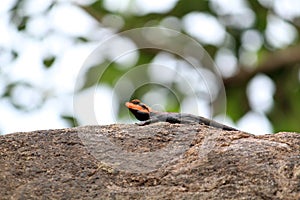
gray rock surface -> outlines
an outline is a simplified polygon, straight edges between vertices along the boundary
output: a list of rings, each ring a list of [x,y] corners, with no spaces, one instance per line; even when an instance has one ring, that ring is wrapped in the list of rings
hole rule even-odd
[[[117,124],[104,126],[87,126],[74,128],[17,133],[0,136],[0,199],[6,199],[300,199],[300,133],[281,133],[259,136],[237,131],[224,131],[197,124],[178,124],[159,123],[142,127],[134,125]]]

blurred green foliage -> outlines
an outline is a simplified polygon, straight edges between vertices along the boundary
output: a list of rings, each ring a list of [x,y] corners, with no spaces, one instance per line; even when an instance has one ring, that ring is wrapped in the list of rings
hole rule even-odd
[[[123,25],[119,27],[110,27],[108,23],[105,28],[110,29],[116,32],[120,32],[136,28],[147,26],[156,26],[163,27],[161,22],[167,18],[173,17],[180,22],[188,14],[194,12],[204,13],[214,17],[224,26],[226,33],[226,37],[223,43],[216,45],[199,41],[212,58],[215,58],[218,50],[222,48],[229,49],[236,58],[238,69],[231,77],[223,77],[227,98],[227,114],[236,122],[243,116],[252,109],[249,103],[249,98],[246,93],[249,81],[258,74],[263,74],[271,78],[275,85],[276,89],[272,108],[264,113],[271,122],[274,128],[274,132],[286,130],[289,131],[300,131],[300,108],[299,65],[300,61],[299,40],[299,24],[300,16],[289,18],[285,18],[277,13],[272,6],[266,6],[260,1],[254,0],[244,1],[246,6],[254,15],[255,20],[252,24],[246,27],[235,23],[239,18],[239,14],[235,14],[225,13],[213,6],[213,1],[183,0],[179,0],[174,7],[164,12],[152,12],[144,14],[139,14],[131,11],[129,3],[128,10],[116,12],[110,11],[105,5],[105,1],[101,0],[97,0],[88,5],[76,5],[90,15],[102,25],[105,18],[109,15],[115,15],[120,17],[123,21]],[[82,90],[86,89],[96,84],[105,84],[113,88],[119,78],[134,66],[122,66],[118,63],[107,59],[100,63],[90,67],[86,74],[85,81],[83,85]],[[298,38],[291,43],[278,48],[271,45],[266,37],[266,30],[269,22],[268,20],[270,16],[275,16],[292,26],[297,30]],[[263,42],[260,48],[251,52],[243,47],[243,42],[242,38],[247,30],[253,30],[258,32]],[[11,10],[11,19],[19,31],[25,31],[29,16],[21,14],[22,6],[22,1],[19,0]],[[139,50],[138,58],[135,65],[149,64],[162,51],[156,50]],[[132,98],[144,98],[142,97],[154,88],[154,87],[144,86],[131,93]],[[171,94],[167,94],[169,104],[165,107],[170,111],[178,111],[180,103],[173,101],[174,96]],[[245,61],[243,61],[243,53],[250,53],[255,55],[256,59],[250,66],[245,66]],[[43,63],[46,68],[50,68],[56,59],[54,56],[43,59]],[[16,85],[21,83],[8,84],[2,97],[10,97],[11,91]],[[91,39],[86,36],[74,38],[74,40],[81,42],[89,42]],[[51,10],[58,2],[53,2],[45,11],[44,15]],[[139,79],[150,79],[146,73],[135,78]],[[118,102],[121,104],[128,99],[119,96]],[[187,31],[182,27],[177,30],[188,35]],[[69,121],[74,120],[69,116],[62,116],[62,118]],[[120,108],[119,114],[124,116],[124,108]],[[177,88],[175,80],[169,87]],[[184,99],[185,94],[182,93],[179,100]],[[104,71],[102,71],[104,66],[110,66]],[[288,55],[295,55],[292,60]],[[22,109],[19,105],[15,105],[18,109]],[[273,60],[274,56],[275,53],[277,60]],[[15,52],[14,57],[19,56]],[[99,74],[103,75],[99,79]]]
[[[204,47],[213,59],[219,48],[228,48],[233,52],[237,59],[240,70],[231,77],[224,77],[227,99],[227,113],[234,121],[238,121],[244,115],[251,110],[246,92],[250,80],[257,74],[262,73],[272,78],[276,86],[276,92],[274,96],[274,103],[270,111],[265,113],[273,125],[275,132],[284,130],[293,131],[300,131],[300,124],[298,120],[300,117],[300,98],[299,73],[300,53],[298,59],[290,60],[284,56],[290,52],[288,46],[276,47],[276,48],[269,44],[265,34],[268,23],[268,16],[273,15],[295,27],[299,35],[299,16],[292,19],[285,19],[281,16],[277,15],[273,9],[265,6],[259,1],[245,1],[246,5],[255,15],[255,21],[250,27],[234,26],[234,18],[240,16],[233,16],[223,14],[217,10],[212,8],[211,1],[199,1],[191,0],[185,1],[181,0],[170,10],[164,13],[150,13],[143,15],[136,15],[130,12],[118,13],[113,13],[106,9],[102,1],[95,1],[92,5],[81,7],[101,23],[104,17],[109,14],[113,14],[121,16],[124,20],[124,24],[118,31],[120,32],[134,28],[146,26],[150,21],[152,26],[159,26],[161,21],[168,17],[175,17],[180,20],[186,15],[192,12],[200,12],[207,13],[217,18],[226,27],[227,37],[232,38],[229,44],[225,42],[220,46],[202,43]],[[250,68],[245,67],[241,61],[241,52],[244,51],[242,37],[245,32],[250,29],[258,31],[263,39],[263,45],[255,52],[257,59],[254,65]],[[273,61],[266,59],[271,58],[273,53],[281,52],[277,55],[282,56],[280,62],[283,61],[281,66],[277,66],[276,62],[272,68],[272,65],[265,68],[264,64]],[[111,69],[115,76],[120,76],[120,71]],[[289,45],[296,46],[300,45],[298,39]],[[134,94],[135,97],[140,97],[147,92],[145,91],[141,94]],[[111,80],[102,80],[109,84],[113,87]],[[140,54],[140,59],[149,55],[145,54]],[[230,21],[232,17],[232,23],[226,23],[226,19]],[[187,34],[184,29],[181,29],[183,33]],[[178,109],[179,103],[174,106]],[[176,110],[176,108],[168,108],[171,110]],[[86,76],[92,77],[91,73]]]

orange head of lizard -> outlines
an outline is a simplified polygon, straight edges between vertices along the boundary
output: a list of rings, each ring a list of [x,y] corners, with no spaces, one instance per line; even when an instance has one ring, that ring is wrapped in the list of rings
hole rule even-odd
[[[125,103],[126,106],[138,120],[143,121],[150,119],[150,112],[152,111],[151,108],[146,105],[139,100],[137,99],[135,99]]]

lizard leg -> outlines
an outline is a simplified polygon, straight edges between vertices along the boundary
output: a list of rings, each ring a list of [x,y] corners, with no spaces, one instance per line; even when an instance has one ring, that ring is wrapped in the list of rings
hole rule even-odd
[[[140,126],[143,126],[158,122],[160,121],[160,120],[156,118],[153,118],[143,121],[135,123]]]
[[[176,117],[171,117],[167,115],[156,115],[158,116],[154,116],[147,120],[139,122],[136,124],[142,126],[151,124],[159,122],[163,122],[176,123],[180,123]]]
[[[135,123],[136,125],[143,126],[150,124],[148,121],[150,120],[145,120],[147,121],[143,121]]]

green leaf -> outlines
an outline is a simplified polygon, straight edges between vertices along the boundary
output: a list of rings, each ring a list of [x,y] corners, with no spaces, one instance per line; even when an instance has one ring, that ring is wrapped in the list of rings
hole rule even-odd
[[[227,113],[235,122],[237,121],[250,110],[247,97],[245,91],[246,91],[245,86],[243,88],[243,86],[239,88],[233,88],[227,89],[226,95],[227,97],[227,110],[226,108]]]
[[[266,8],[265,8],[257,1],[251,1],[251,0],[247,2],[250,4],[250,5],[253,11],[254,11],[256,15],[255,28],[257,28],[261,32],[265,30],[267,25],[267,16],[270,11]]]
[[[47,68],[50,68],[53,64],[55,61],[56,57],[52,56],[47,58],[46,57],[43,61],[43,65]]]
[[[78,126],[78,123],[76,118],[72,116],[66,115],[61,115],[61,118],[64,120],[72,127]]]
[[[81,36],[83,37],[76,37],[76,39],[77,41],[85,43],[90,41],[89,38],[85,37]]]
[[[115,82],[126,72],[122,69],[123,68],[116,63],[105,61],[104,62],[94,66],[90,67],[87,72],[85,76],[85,81],[83,87],[80,89],[82,90],[87,88],[93,86],[98,83],[107,84],[111,86],[112,86],[116,83]]]
[[[300,122],[299,124],[300,114],[300,103],[299,105],[300,99],[300,94],[298,73],[299,67],[296,65],[289,70],[285,69],[281,69],[280,72],[272,73],[272,76],[271,76],[276,83],[276,92],[274,98],[274,105],[271,111],[268,115],[273,125],[275,132],[284,131],[294,131],[299,132],[300,128]],[[299,87],[294,87],[297,86]]]
[[[17,57],[18,58],[19,55],[18,52],[17,52],[14,50],[11,51],[11,53],[14,61]]]
[[[194,0],[179,0],[177,4],[174,8],[169,14],[180,18],[189,13],[195,11],[201,11],[210,12],[209,3],[209,1],[205,0],[200,1]]]
[[[25,17],[22,17],[20,22],[19,23],[17,27],[18,31],[22,31],[26,29],[27,24],[29,17],[27,16],[23,16]]]

